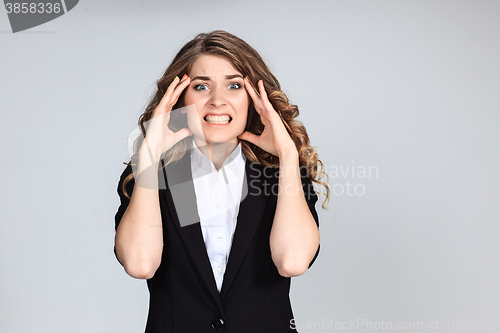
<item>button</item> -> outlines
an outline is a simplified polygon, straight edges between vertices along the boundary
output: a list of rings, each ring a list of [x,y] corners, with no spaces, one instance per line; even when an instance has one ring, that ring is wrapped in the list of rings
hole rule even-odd
[[[222,241],[222,237],[220,236],[218,236],[217,239],[218,241]]]
[[[214,318],[211,323],[212,328],[215,330],[220,330],[222,329],[224,325],[224,321],[220,318]]]
[[[217,271],[220,273],[222,273],[223,269],[220,267],[218,267]]]
[[[216,208],[220,208],[221,206],[220,202],[219,204],[218,202],[215,206]]]

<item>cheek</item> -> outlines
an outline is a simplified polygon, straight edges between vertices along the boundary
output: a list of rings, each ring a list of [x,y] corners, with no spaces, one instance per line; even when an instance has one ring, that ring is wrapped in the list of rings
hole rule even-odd
[[[242,122],[243,120],[245,127],[248,120],[248,113],[249,105],[248,103],[244,103],[242,106],[241,116],[242,120]]]
[[[199,112],[196,107],[189,107],[188,105],[187,116],[187,123],[188,127],[191,131],[195,137],[204,137],[203,133]]]
[[[194,87],[189,86],[185,88],[184,97],[185,102],[190,102],[190,104],[195,104],[200,103],[201,99],[202,101],[204,97],[202,93],[195,91]]]
[[[236,96],[238,97],[234,99],[234,103],[233,103],[235,111],[241,116],[246,116],[248,112],[249,104],[249,98],[247,94],[243,94],[240,96]]]
[[[195,105],[197,109],[198,112],[201,112],[203,108],[208,102],[210,98],[207,94],[198,93],[189,91],[186,91],[186,92],[184,96],[184,101],[185,105]]]

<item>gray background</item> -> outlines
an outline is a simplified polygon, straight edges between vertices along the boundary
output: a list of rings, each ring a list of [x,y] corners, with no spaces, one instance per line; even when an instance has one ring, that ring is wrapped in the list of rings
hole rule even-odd
[[[181,46],[198,33],[220,28],[240,36],[260,51],[295,104],[300,105],[301,117],[331,177],[329,184],[336,187],[327,212],[320,209],[321,252],[315,264],[305,275],[292,279],[291,303],[301,332],[329,331],[306,328],[316,322],[347,323],[363,319],[374,323],[423,322],[423,329],[403,329],[399,331],[427,331],[429,320],[439,325],[437,331],[500,331],[478,328],[478,324],[500,319],[499,205],[500,135],[500,2],[494,1],[314,1],[188,1],[82,1],[66,15],[22,33],[12,34],[5,9],[0,9],[0,90],[1,130],[0,332],[143,332],[148,308],[147,282],[129,277],[113,256],[114,215],[120,203],[115,188],[128,156],[126,142],[158,78]],[[334,173],[336,168],[377,166],[378,172],[369,178]],[[446,329],[446,320],[474,320],[468,329]],[[348,182],[359,187],[364,195],[347,195]],[[361,325],[355,331],[373,331]],[[352,326],[336,331],[353,331]]]

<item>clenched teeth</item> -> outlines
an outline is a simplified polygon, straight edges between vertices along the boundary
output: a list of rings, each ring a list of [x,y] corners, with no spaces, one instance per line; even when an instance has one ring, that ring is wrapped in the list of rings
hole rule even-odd
[[[227,124],[230,122],[231,118],[230,116],[226,115],[206,115],[204,119],[209,123],[214,124]]]

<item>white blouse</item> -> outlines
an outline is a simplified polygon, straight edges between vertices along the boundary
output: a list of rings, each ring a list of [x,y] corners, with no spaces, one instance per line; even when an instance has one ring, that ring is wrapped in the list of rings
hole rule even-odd
[[[245,166],[246,158],[242,152],[240,142],[223,164],[218,173],[215,167],[208,157],[203,154],[193,141],[193,147],[191,155],[191,168],[201,227],[205,244],[219,292],[220,292],[236,226],[242,192],[243,182],[245,178]]]

